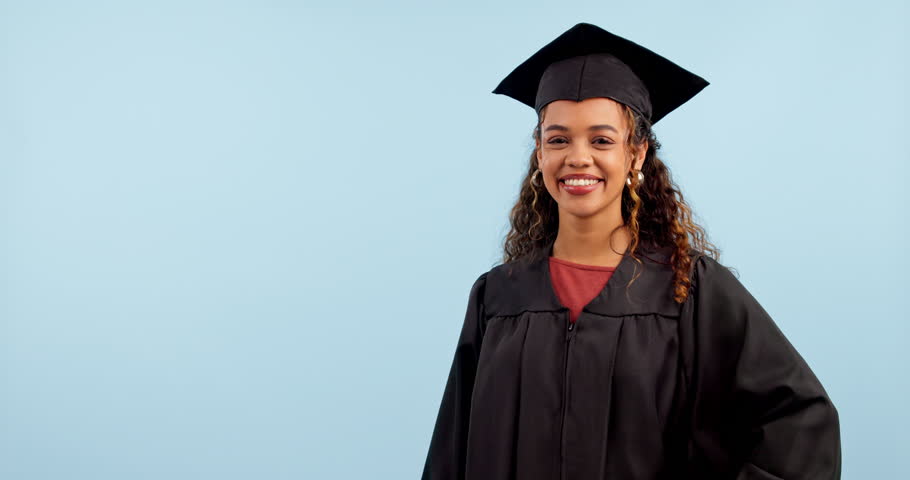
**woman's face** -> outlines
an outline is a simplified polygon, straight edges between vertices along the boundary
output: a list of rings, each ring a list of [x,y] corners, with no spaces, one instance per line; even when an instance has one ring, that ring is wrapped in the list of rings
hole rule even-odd
[[[578,102],[570,100],[558,100],[547,104],[541,129],[541,139],[537,146],[537,160],[546,189],[558,204],[560,216],[567,214],[579,217],[586,217],[606,215],[611,222],[621,221],[621,196],[628,173],[633,166],[631,154],[624,142],[628,132],[620,104],[610,98],[594,97]],[[567,185],[564,178],[573,174],[590,176],[599,179],[593,186]],[[639,154],[634,166],[640,170],[645,154],[644,148]]]

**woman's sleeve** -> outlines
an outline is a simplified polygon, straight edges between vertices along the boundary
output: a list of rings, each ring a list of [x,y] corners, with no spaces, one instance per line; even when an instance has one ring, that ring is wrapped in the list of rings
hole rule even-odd
[[[487,273],[480,275],[471,288],[466,313],[447,380],[430,442],[421,480],[464,480],[469,420],[474,382],[483,334],[485,326],[483,299]]]
[[[687,336],[681,336],[683,350],[687,355],[691,375],[689,393],[692,403],[689,457],[693,478],[734,478],[738,480],[789,480],[804,479],[823,480],[840,479],[841,455],[839,415],[823,387],[808,365],[764,309],[729,270],[712,258],[702,256],[695,264],[695,287]]]

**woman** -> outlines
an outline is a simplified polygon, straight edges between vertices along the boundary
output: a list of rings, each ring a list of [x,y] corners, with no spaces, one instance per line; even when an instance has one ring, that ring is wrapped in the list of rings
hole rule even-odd
[[[511,215],[512,230],[506,238],[504,263],[480,275],[471,289],[466,315],[440,406],[423,473],[424,480],[549,479],[839,479],[841,466],[838,413],[818,379],[766,312],[729,270],[717,261],[717,251],[691,219],[690,211],[655,151],[660,147],[651,129],[656,121],[694,96],[709,83],[651,51],[588,23],[574,26],[520,65],[494,89],[535,108],[538,118],[529,171]]]

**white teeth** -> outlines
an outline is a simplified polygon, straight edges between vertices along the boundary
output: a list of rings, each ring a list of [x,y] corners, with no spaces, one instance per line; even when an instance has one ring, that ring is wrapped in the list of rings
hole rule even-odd
[[[568,179],[564,180],[564,184],[575,186],[583,186],[592,185],[598,182],[600,180],[586,179]]]

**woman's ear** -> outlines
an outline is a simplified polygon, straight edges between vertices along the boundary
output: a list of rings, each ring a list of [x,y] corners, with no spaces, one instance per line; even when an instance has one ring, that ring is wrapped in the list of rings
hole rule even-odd
[[[634,168],[638,170],[642,170],[643,166],[649,146],[649,144],[646,140],[643,146],[637,156],[635,163]]]

